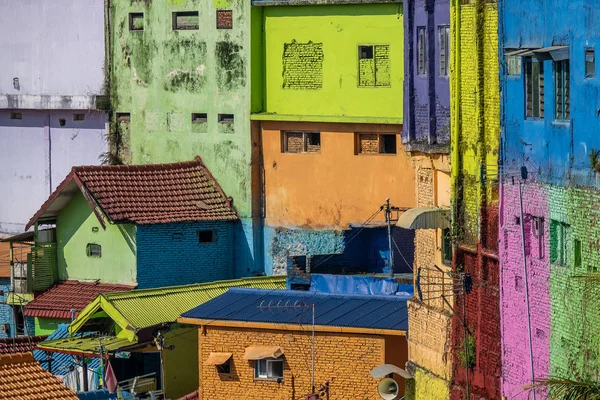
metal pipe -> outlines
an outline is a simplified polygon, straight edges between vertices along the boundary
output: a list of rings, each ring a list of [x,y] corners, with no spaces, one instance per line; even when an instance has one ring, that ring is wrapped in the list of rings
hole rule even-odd
[[[315,306],[316,305],[312,304],[312,351],[311,349],[312,357],[312,394],[316,393],[315,392],[315,340],[314,342],[315,336]]]
[[[534,362],[533,355],[531,324],[529,300],[529,291],[528,278],[527,265],[525,241],[524,219],[523,210],[522,187],[522,183],[519,179],[518,185],[520,212],[521,235],[522,245],[523,266],[524,272],[525,293],[526,301],[526,307],[527,323],[529,346],[530,359],[531,377],[531,384],[535,384]],[[536,394],[534,389],[533,392],[533,400],[536,400]]]
[[[466,399],[470,400],[470,393],[469,372],[470,367],[468,364],[468,343],[467,339],[469,335],[467,325],[466,302],[466,291],[464,285],[464,277],[463,279],[463,297],[462,295],[463,301],[463,321],[464,337],[463,341],[465,365],[466,389],[467,394]]]
[[[390,199],[388,197],[386,200],[386,219],[388,235],[389,256],[389,260],[390,276],[393,276],[394,272],[393,268],[394,264],[393,257],[392,240],[391,217]]]

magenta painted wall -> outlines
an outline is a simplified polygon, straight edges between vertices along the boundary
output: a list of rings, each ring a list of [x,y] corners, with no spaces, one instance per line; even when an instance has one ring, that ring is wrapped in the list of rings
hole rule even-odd
[[[501,291],[500,298],[502,345],[502,395],[510,399],[527,399],[528,393],[523,391],[523,386],[531,382],[531,375],[528,331],[527,327],[526,299],[520,227],[517,219],[520,215],[518,187],[508,182],[500,187],[501,198],[500,203],[501,210],[499,254],[501,267],[500,284]],[[547,377],[549,373],[550,309],[549,282],[550,278],[549,255],[549,221],[543,220],[542,236],[534,234],[533,217],[548,217],[548,194],[545,186],[527,182],[523,187],[523,207],[529,290],[535,377]]]

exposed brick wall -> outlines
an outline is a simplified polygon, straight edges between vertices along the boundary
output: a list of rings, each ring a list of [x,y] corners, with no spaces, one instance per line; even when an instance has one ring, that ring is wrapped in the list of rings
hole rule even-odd
[[[190,223],[181,223],[146,225],[138,225],[137,230],[137,276],[138,288],[148,288],[206,282],[233,278],[233,224],[229,222],[194,222]],[[198,230],[214,230],[216,237],[215,243],[199,243],[198,236]]]
[[[376,45],[374,53],[375,59],[375,86],[390,86],[391,82],[390,73],[390,53],[388,45]]]
[[[288,89],[311,90],[321,89],[323,84],[323,64],[324,56],[322,43],[315,43],[311,42],[305,43],[298,43],[294,41],[293,42],[284,44],[283,59],[283,88]]]
[[[231,10],[217,10],[217,28],[220,29],[232,29],[233,27],[233,11]]]
[[[304,144],[303,133],[299,133],[288,132],[286,135],[286,142],[287,152],[292,153],[299,153],[303,152],[304,148]]]
[[[310,328],[303,332],[210,327],[206,328],[206,336],[199,332],[199,356],[201,391],[201,399],[211,400],[219,398],[228,399],[277,399],[304,400],[304,395],[311,392],[311,337]],[[386,339],[382,336],[350,334],[333,334],[317,332],[315,336],[315,384],[320,385],[327,379],[330,383],[330,400],[378,399],[377,381],[369,375],[369,370],[385,362],[385,345]],[[281,346],[285,354],[284,378],[282,382],[254,380],[253,362],[243,359],[245,347],[252,346]],[[202,365],[211,352],[233,352],[232,372],[230,376],[219,376],[214,366]]]
[[[379,154],[379,138],[378,134],[374,134],[361,133],[359,136],[359,150],[361,154]]]

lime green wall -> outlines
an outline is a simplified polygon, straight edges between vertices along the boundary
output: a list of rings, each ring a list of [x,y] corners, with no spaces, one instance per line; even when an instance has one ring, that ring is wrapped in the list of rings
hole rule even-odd
[[[265,112],[289,115],[346,116],[351,117],[396,118],[396,123],[401,123],[403,104],[403,80],[404,72],[403,57],[404,45],[402,4],[358,4],[356,5],[272,6],[263,8],[264,36],[265,48],[257,48],[253,40],[252,61],[264,57],[265,67]],[[380,78],[383,83],[389,82],[390,87],[359,87],[359,68],[358,45],[389,45],[388,68],[381,69]],[[253,94],[262,89],[262,85],[253,81]],[[294,42],[301,45],[303,49],[289,51]],[[291,68],[293,72],[294,85],[288,85]],[[310,53],[311,63],[306,65],[306,52]]]
[[[35,335],[48,335],[52,333],[57,329],[59,324],[64,323],[68,323],[71,321],[62,319],[42,318],[34,317],[34,323]]]
[[[116,225],[106,222],[106,230],[104,230],[82,194],[78,193],[60,212],[57,219],[58,271],[59,279],[84,280],[99,280],[110,283],[134,284],[136,280],[136,227],[130,224]],[[98,244],[102,246],[102,257],[88,257],[86,247],[88,243]]]
[[[198,327],[193,328],[182,328],[173,330],[165,335],[165,346],[175,345],[174,350],[164,350],[165,386],[165,393],[168,398],[179,398],[198,389],[199,385],[198,352]]]

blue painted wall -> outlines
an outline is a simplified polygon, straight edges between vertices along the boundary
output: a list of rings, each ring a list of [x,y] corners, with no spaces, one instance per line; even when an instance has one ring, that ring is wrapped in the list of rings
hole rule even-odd
[[[0,278],[0,290],[4,291],[4,296],[1,296],[0,299],[0,324],[10,324],[10,330],[9,334],[0,333],[0,338],[10,337],[14,336],[16,331],[14,321],[14,316],[12,306],[5,304],[1,304],[1,303],[5,303],[7,294],[9,293],[11,286],[10,278]]]
[[[138,288],[152,288],[166,286],[192,284],[233,278],[235,273],[234,268],[234,224],[230,222],[195,222],[191,223],[181,223],[146,225],[137,225],[137,276]],[[217,239],[212,243],[198,243],[198,230],[214,230]]]
[[[505,49],[528,48],[539,48],[562,45],[569,46],[570,60],[571,121],[566,123],[555,121],[554,99],[555,95],[553,61],[544,61],[545,99],[545,119],[527,120],[525,116],[525,90],[524,67],[520,76],[507,76],[506,64],[502,53],[501,83],[503,94],[503,148],[505,169],[512,170],[524,165],[542,181],[559,184],[568,183],[594,185],[595,178],[590,169],[589,154],[592,148],[600,149],[600,136],[598,132],[600,125],[600,73],[598,55],[600,48],[600,28],[597,23],[600,19],[600,10],[595,3],[585,0],[504,0],[499,3],[501,8],[500,41],[500,53]],[[585,48],[594,48],[596,53],[596,72],[593,78],[585,78]]]

